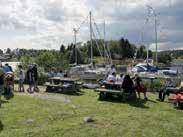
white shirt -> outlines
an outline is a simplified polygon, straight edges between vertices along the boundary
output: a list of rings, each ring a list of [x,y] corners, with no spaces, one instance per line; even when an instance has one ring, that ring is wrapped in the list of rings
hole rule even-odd
[[[117,84],[118,83],[121,83],[122,85],[124,77],[125,76],[121,77],[119,75],[116,79]]]
[[[115,82],[116,81],[116,77],[112,75],[110,75],[107,77],[107,81],[114,81]]]
[[[25,74],[23,69],[20,69],[19,72],[19,79],[24,80],[25,78]]]

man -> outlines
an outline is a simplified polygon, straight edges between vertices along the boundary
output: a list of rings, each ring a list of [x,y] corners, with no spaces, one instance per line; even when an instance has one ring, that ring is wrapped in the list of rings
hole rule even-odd
[[[29,84],[29,88],[26,90],[30,93],[33,93],[34,91],[34,78],[32,68],[34,67],[31,65],[29,65],[28,69],[26,74],[28,83]]]
[[[168,95],[176,90],[175,86],[170,78],[166,78],[166,80],[162,88],[160,89],[159,94],[159,99],[160,101],[164,101],[166,95],[170,96]]]
[[[13,72],[13,70],[11,66],[7,63],[5,65],[6,69],[7,67],[7,72]]]
[[[116,69],[115,65],[112,65],[110,71],[110,73],[108,74],[116,73]]]
[[[33,75],[33,81],[34,87],[34,91],[38,92],[39,90],[38,85],[37,87],[38,75],[37,65],[35,64],[34,64],[32,69]]]
[[[20,92],[24,92],[24,86],[23,82],[24,84],[25,75],[22,65],[19,65],[18,68],[19,69],[18,72],[19,84],[18,91]]]

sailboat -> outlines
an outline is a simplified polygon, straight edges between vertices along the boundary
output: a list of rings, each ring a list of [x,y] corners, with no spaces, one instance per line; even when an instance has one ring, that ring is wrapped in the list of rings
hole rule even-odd
[[[90,58],[90,64],[82,65],[77,65],[71,68],[69,73],[71,77],[77,77],[81,79],[81,80],[88,81],[95,81],[95,82],[99,80],[104,78],[107,74],[107,72],[108,66],[106,69],[106,66],[102,67],[100,67],[94,66],[93,59],[93,40],[92,36],[93,31],[92,26],[92,15],[91,11],[89,15],[90,17],[90,46],[91,44],[90,51],[91,52],[90,55],[91,55]],[[74,29],[75,43],[76,46],[76,35],[77,31],[78,30]],[[75,54],[76,55],[75,59],[76,57],[76,63],[74,64],[77,64],[77,55]],[[75,51],[76,53],[78,52],[76,51]]]

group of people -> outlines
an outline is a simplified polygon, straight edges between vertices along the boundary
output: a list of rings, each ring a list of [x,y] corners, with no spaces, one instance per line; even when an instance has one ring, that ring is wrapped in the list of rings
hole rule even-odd
[[[117,88],[123,88],[124,92],[132,92],[136,91],[138,95],[139,99],[140,97],[140,93],[143,93],[144,95],[144,99],[146,100],[148,99],[146,94],[147,90],[147,89],[143,83],[141,78],[137,75],[139,74],[135,74],[134,77],[131,78],[130,75],[127,74],[127,75],[120,74],[120,76],[117,76],[116,73],[115,66],[113,65],[110,70],[106,79],[104,82],[105,83],[113,83],[115,90],[117,87],[115,86],[118,85],[114,83],[119,83],[117,84],[121,86]],[[173,82],[171,78],[166,78],[160,89],[158,89],[158,94],[159,92],[158,99],[160,101],[164,101],[166,96],[169,96],[172,92],[172,94],[176,94],[180,92],[183,92],[183,81],[180,86],[181,87],[176,87],[175,83]],[[106,88],[112,88],[110,87],[112,86],[108,87]]]
[[[105,81],[103,82],[106,83],[114,83],[114,87],[116,85],[120,85],[119,89],[120,88],[121,88],[125,91],[123,92],[132,92],[137,91],[139,99],[140,97],[140,93],[143,93],[144,95],[144,99],[146,100],[148,99],[146,93],[146,88],[143,83],[141,79],[138,75],[139,74],[135,74],[135,76],[131,78],[130,75],[126,74],[127,75],[122,74],[121,73],[119,77],[118,75],[117,77],[116,72],[114,64],[111,68],[111,72],[110,70],[109,73]]]
[[[62,70],[58,70],[58,71],[54,68],[52,68],[48,74],[48,78],[57,77],[64,77],[64,74]]]
[[[163,85],[158,91],[159,93],[158,100],[163,102],[164,101],[166,96],[169,96],[172,92],[172,94],[176,94],[182,92],[183,92],[183,82],[180,83],[182,84],[178,87],[176,87],[176,85],[171,78],[166,78],[166,80],[165,80]]]
[[[30,66],[29,64],[27,71],[24,70],[22,65],[18,65],[18,73],[17,77],[18,79],[18,91],[21,92],[25,92],[24,84],[25,80],[26,80],[29,86],[27,90],[29,93],[38,92],[39,90],[38,85],[37,87],[38,75],[37,65],[35,64],[31,64]]]

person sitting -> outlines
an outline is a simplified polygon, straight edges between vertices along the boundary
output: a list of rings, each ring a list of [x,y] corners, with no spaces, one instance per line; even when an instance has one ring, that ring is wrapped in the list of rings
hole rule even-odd
[[[55,75],[58,77],[63,78],[64,76],[63,71],[61,70]]]
[[[48,78],[56,77],[57,74],[56,73],[55,68],[52,68],[50,72],[48,74]]]
[[[124,77],[123,73],[122,75],[121,73],[120,76],[116,78],[116,82],[118,83],[122,83],[120,84],[122,85]]]
[[[107,89],[111,89],[115,88],[115,85],[114,85],[116,81],[116,73],[112,73],[110,76],[109,74],[106,80],[104,80],[103,85],[105,85],[106,90]]]
[[[133,86],[134,86],[133,82],[129,75],[125,75],[124,79],[123,80],[122,87],[124,91],[124,92],[128,93],[132,93],[134,90]]]
[[[144,95],[144,99],[147,100],[148,100],[147,96],[146,95],[147,90],[143,83],[142,84],[142,79],[137,75],[139,74],[135,74],[134,80],[135,84],[135,90],[137,91],[139,99],[140,97],[140,93],[143,93]]]
[[[159,99],[160,101],[164,101],[166,94],[168,97],[170,93],[174,93],[176,89],[175,86],[170,78],[167,78],[163,86],[159,91]]]
[[[110,75],[108,75],[107,80],[107,82],[115,83],[116,81],[116,73],[114,72]]]

